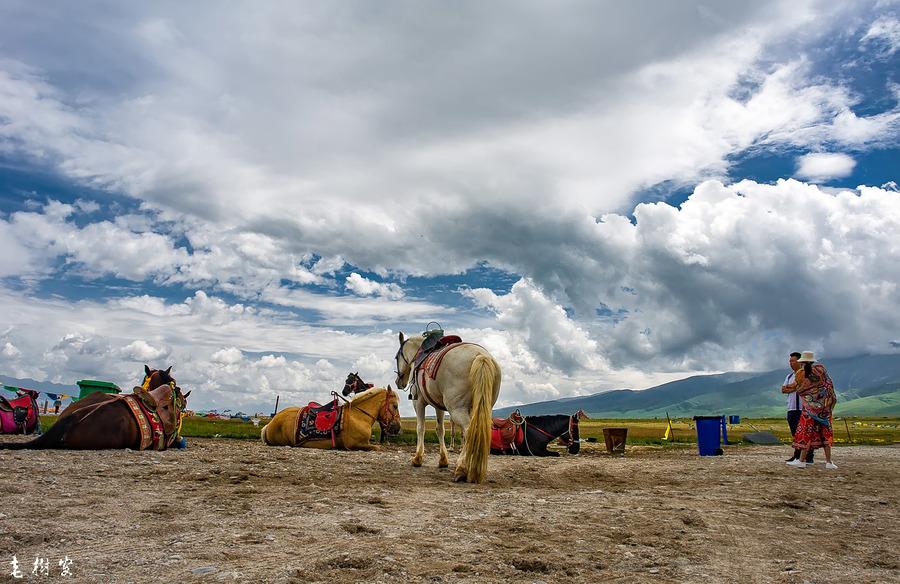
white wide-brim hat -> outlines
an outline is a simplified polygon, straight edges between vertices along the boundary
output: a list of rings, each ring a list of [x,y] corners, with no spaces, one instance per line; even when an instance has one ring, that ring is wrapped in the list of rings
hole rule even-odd
[[[801,357],[796,360],[799,362],[814,362],[816,361],[815,357],[814,352],[810,351],[805,351],[801,353]]]

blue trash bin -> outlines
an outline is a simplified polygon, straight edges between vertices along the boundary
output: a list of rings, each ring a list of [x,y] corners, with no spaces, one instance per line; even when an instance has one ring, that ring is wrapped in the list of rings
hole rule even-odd
[[[707,456],[722,455],[723,451],[721,447],[720,438],[720,433],[724,423],[724,416],[695,416],[693,419],[695,423],[697,435],[699,456]]]
[[[740,416],[738,415],[730,415],[729,418],[729,423],[733,425],[740,424]]]

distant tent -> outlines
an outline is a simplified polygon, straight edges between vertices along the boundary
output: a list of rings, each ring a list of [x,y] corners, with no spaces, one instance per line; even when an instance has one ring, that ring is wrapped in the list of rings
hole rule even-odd
[[[747,433],[743,435],[743,439],[753,444],[768,445],[780,445],[784,443],[770,432],[761,431],[757,432]]]

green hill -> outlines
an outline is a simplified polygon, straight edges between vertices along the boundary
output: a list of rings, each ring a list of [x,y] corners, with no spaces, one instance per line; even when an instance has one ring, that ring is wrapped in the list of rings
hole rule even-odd
[[[735,414],[750,417],[784,416],[786,399],[780,392],[780,387],[788,371],[784,368],[767,372],[731,373],[690,377],[643,390],[614,390],[587,396],[527,404],[495,410],[495,415],[507,415],[516,408],[526,415],[569,413],[582,409],[593,417],[608,418],[642,418],[663,416],[667,413],[673,417],[687,417],[697,415]],[[900,416],[900,354],[889,355],[871,355],[823,361],[835,383],[839,402],[834,412],[838,415],[879,416]]]

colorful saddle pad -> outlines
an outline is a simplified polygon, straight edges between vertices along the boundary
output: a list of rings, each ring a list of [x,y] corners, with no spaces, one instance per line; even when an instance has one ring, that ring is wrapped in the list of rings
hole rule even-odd
[[[297,426],[295,434],[295,445],[299,445],[309,440],[328,439],[335,447],[336,436],[340,431],[340,426],[343,409],[339,404],[337,399],[321,406],[313,401],[307,406],[302,408],[297,417]]]

